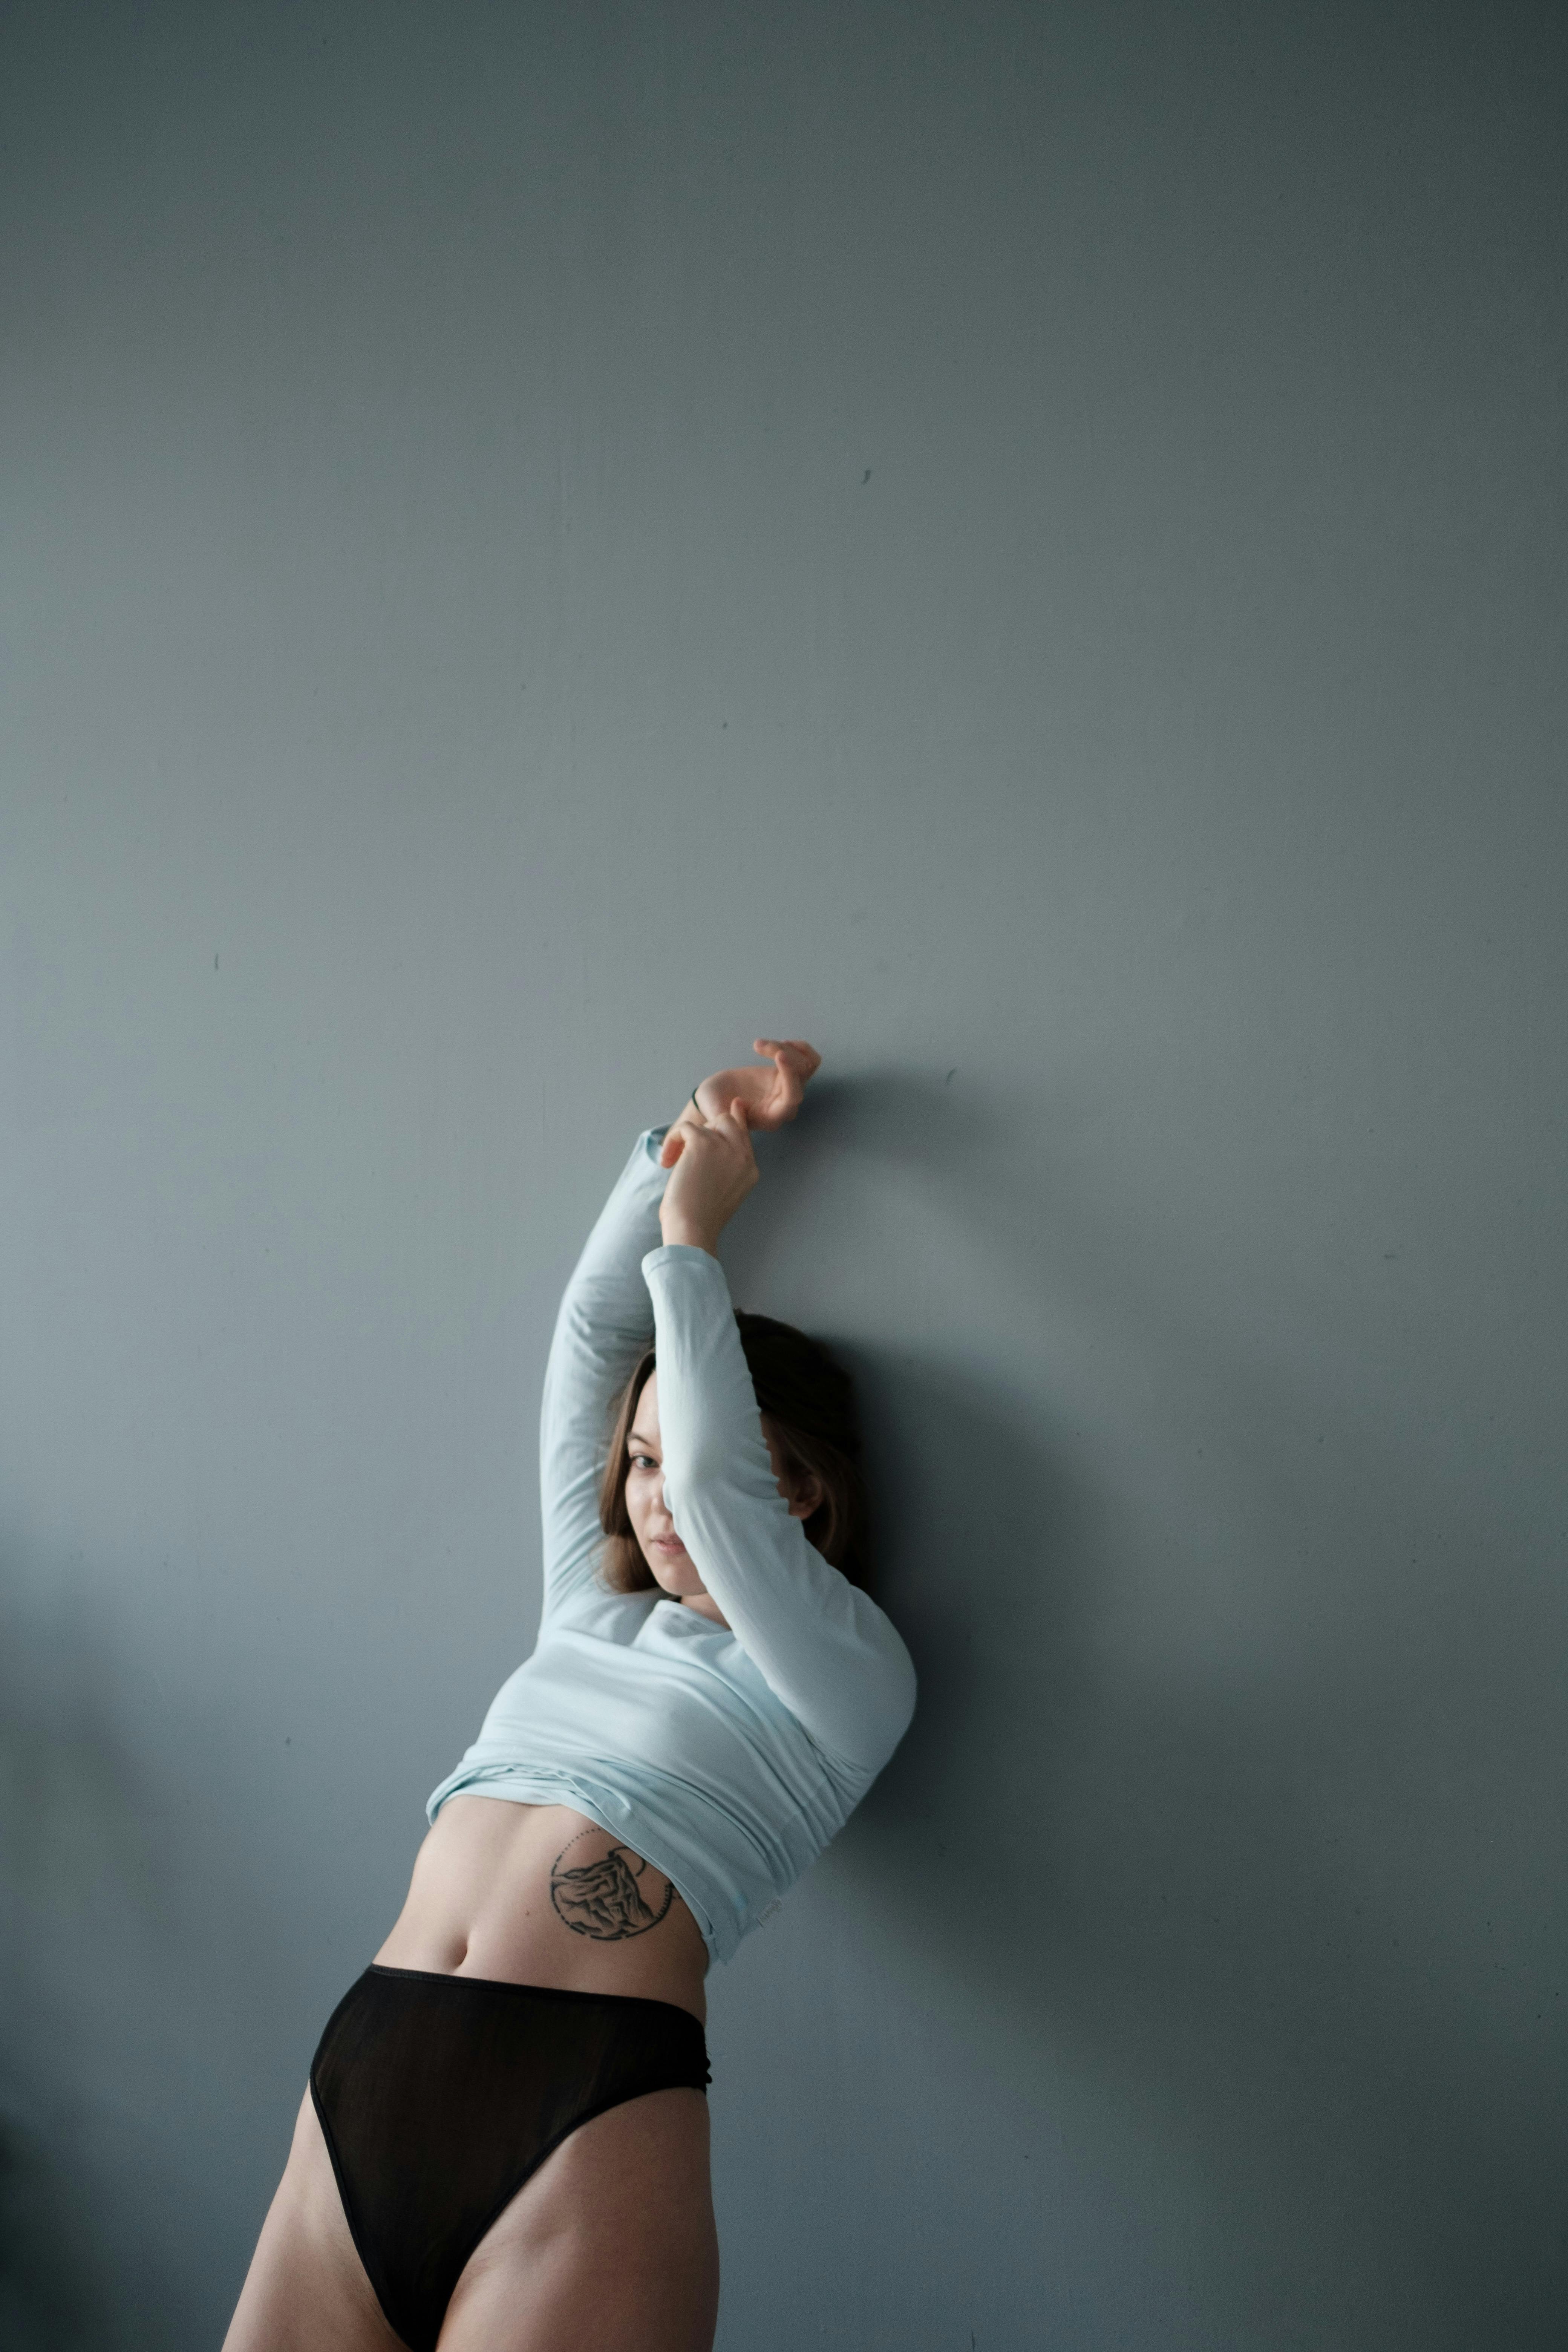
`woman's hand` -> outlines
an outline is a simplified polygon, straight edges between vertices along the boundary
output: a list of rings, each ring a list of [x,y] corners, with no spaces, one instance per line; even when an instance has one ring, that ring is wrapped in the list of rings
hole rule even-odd
[[[660,1225],[664,1243],[692,1245],[716,1255],[718,1236],[760,1176],[748,1129],[746,1102],[740,1095],[704,1125],[683,1119],[666,1135],[660,1164],[673,1168],[660,1206]]]
[[[744,1066],[705,1077],[668,1132],[660,1154],[660,1165],[673,1171],[660,1212],[664,1241],[688,1243],[716,1254],[717,1236],[759,1177],[748,1129],[778,1128],[796,1116],[805,1086],[820,1066],[822,1056],[805,1041],[758,1038],[752,1050],[770,1058],[766,1066]]]
[[[737,1098],[744,1104],[748,1126],[752,1129],[774,1129],[795,1118],[799,1108],[805,1085],[820,1066],[821,1055],[803,1040],[754,1039],[753,1051],[769,1058],[766,1066],[745,1066],[718,1073],[703,1080],[696,1090],[697,1107],[705,1120],[729,1109]],[[689,1103],[681,1118],[690,1118],[691,1107]]]

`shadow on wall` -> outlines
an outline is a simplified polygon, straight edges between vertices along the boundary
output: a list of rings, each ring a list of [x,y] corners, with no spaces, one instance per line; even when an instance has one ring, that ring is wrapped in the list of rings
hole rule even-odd
[[[0,2016],[0,2339],[10,2352],[71,2352],[161,2341],[177,2299],[145,2242],[127,2246],[125,2200],[101,2162],[121,2121],[113,2082],[122,2081],[124,1996],[139,1964],[132,1922],[157,1921],[163,1906],[150,1812],[132,1756],[119,1733],[110,1668],[89,1637],[28,1601],[29,1589],[68,1589],[64,1575],[24,1579],[16,1572],[21,1548],[12,1541],[0,1553],[10,1571],[0,1585],[0,1907],[5,1996]]]
[[[1490,1825],[1545,1801],[1531,1763],[1558,1705],[1549,1674],[1560,1631],[1521,1572],[1510,1587],[1507,1528],[1481,1528],[1392,1436],[1360,1424],[1343,1399],[1238,1355],[1192,1275],[1184,1285],[1144,1234],[1119,1230],[1058,1158],[1003,1150],[1003,1128],[942,1086],[898,1076],[825,1091],[788,1170],[787,1193],[809,1196],[815,1163],[848,1151],[890,1160],[940,1189],[953,1230],[985,1234],[1047,1328],[1064,1311],[1147,1369],[1151,1448],[1175,1465],[1202,1451],[1211,1467],[1185,1500],[1219,1518],[1162,1532],[1095,1485],[1094,1458],[1027,1391],[939,1356],[859,1356],[889,1601],[921,1670],[918,1726],[823,1867],[848,1872],[888,1919],[887,1949],[923,1952],[954,1984],[954,2009],[1027,2054],[1068,2047],[1148,2145],[1151,2178],[1173,2150],[1259,2265],[1250,2289],[1260,2323],[1285,2301],[1364,2342],[1550,2344],[1554,2117],[1564,2089],[1549,1989],[1518,1969],[1520,1950],[1562,1948],[1564,1899],[1538,1877],[1551,1818],[1526,1819],[1513,1885],[1488,1844]],[[1223,1632],[1227,1612],[1249,1629],[1228,1656],[1177,1632],[1168,1657],[1127,1612],[1174,1607],[1161,1576]],[[1519,1981],[1499,1985],[1500,1942]]]
[[[84,2292],[71,2242],[76,2233],[66,2185],[41,2138],[26,2126],[20,2101],[7,2078],[0,2091],[0,2340],[10,2352],[73,2352],[102,2338],[95,2329],[91,2298]]]

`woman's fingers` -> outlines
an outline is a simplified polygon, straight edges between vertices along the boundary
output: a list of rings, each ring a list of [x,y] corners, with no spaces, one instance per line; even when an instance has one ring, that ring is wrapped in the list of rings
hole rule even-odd
[[[696,1132],[727,1106],[741,1100],[749,1129],[771,1129],[794,1118],[800,1106],[804,1086],[819,1066],[821,1057],[803,1040],[755,1039],[753,1050],[766,1055],[772,1068],[744,1067],[717,1072],[701,1081],[696,1091],[698,1108],[686,1108],[680,1117]]]
[[[706,1133],[721,1138],[726,1147],[751,1155],[750,1128],[751,1118],[744,1097],[736,1095],[731,1099],[727,1108],[718,1111],[709,1124]]]
[[[749,1160],[753,1158],[750,1129],[758,1120],[757,1108],[740,1095],[731,1095],[700,1123],[694,1122],[682,1129],[672,1128],[661,1150],[661,1164],[674,1164],[662,1159],[662,1152],[680,1135],[679,1151],[689,1157],[695,1154],[700,1158],[716,1152],[721,1157],[740,1155]]]
[[[673,1167],[684,1150],[687,1136],[700,1131],[705,1124],[702,1114],[693,1102],[689,1099],[669,1127],[660,1150],[658,1164],[667,1169]]]
[[[775,1070],[769,1098],[769,1108],[776,1118],[792,1116],[802,1099],[803,1082],[799,1073],[782,1051],[774,1056]]]
[[[760,1178],[750,1131],[752,1111],[745,1095],[729,1090],[704,1124],[689,1129],[660,1204],[660,1226],[667,1242],[689,1244],[712,1251],[722,1228]]]
[[[809,1078],[820,1066],[821,1056],[806,1041],[760,1038],[753,1041],[753,1050],[776,1060],[781,1056],[785,1057],[791,1066],[796,1068],[803,1078]]]
[[[766,1124],[780,1124],[795,1117],[803,1096],[804,1086],[820,1065],[820,1056],[805,1041],[760,1038],[753,1041],[753,1050],[773,1059],[776,1074],[768,1101]]]

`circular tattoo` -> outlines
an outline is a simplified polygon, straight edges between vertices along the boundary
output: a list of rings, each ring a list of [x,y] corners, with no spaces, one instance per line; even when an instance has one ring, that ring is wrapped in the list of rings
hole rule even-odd
[[[573,1933],[597,1940],[626,1940],[656,1927],[668,1914],[674,1893],[673,1884],[625,1846],[615,1843],[602,1857],[574,1868],[564,1867],[576,1839],[555,1859],[551,1876],[551,1897],[557,1915]],[[651,1904],[641,1889],[645,1875]]]

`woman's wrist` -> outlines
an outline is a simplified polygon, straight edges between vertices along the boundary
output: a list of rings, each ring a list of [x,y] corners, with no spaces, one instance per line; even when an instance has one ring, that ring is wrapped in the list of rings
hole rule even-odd
[[[691,1218],[674,1213],[660,1218],[661,1235],[664,1245],[678,1245],[696,1247],[717,1257],[718,1229],[707,1226]]]

